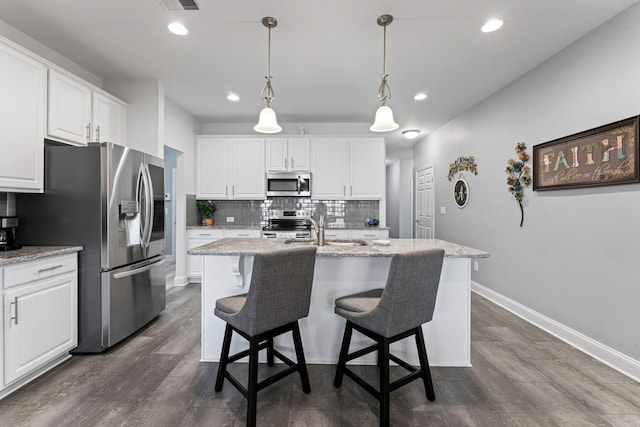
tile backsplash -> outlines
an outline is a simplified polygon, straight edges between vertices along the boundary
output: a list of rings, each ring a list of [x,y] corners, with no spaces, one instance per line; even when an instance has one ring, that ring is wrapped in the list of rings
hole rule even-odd
[[[347,228],[362,227],[365,218],[378,218],[379,212],[379,201],[365,200],[352,201],[348,200],[321,200],[309,198],[279,197],[261,201],[227,200],[216,201],[217,210],[214,218],[217,225],[231,224],[226,221],[226,217],[234,217],[234,225],[263,226],[268,223],[268,213],[270,209],[282,209],[311,210],[312,217],[316,218],[320,215],[325,215],[326,228]],[[199,225],[202,219],[197,209],[195,195],[187,195],[187,226]]]

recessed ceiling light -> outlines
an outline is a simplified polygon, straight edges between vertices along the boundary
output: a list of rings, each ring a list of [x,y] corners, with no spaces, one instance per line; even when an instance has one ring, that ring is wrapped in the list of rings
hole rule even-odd
[[[414,100],[416,100],[418,101],[427,99],[427,94],[425,93],[419,93],[414,96]]]
[[[189,31],[188,30],[182,23],[178,22],[173,22],[168,25],[168,29],[173,33],[177,35],[187,35]]]
[[[228,94],[227,99],[230,101],[239,101],[239,96],[233,93],[229,93],[231,94]]]
[[[420,130],[414,129],[409,129],[411,130],[406,130],[402,131],[402,134],[408,139],[414,139],[417,137],[420,132]]]
[[[498,19],[491,19],[485,23],[481,28],[481,31],[486,33],[488,32],[492,32],[497,30],[503,26],[503,21]]]

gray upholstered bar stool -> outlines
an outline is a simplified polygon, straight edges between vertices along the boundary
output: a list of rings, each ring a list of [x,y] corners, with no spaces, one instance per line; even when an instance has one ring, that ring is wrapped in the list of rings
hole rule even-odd
[[[222,390],[225,377],[240,391],[247,400],[247,426],[256,426],[257,392],[294,372],[299,372],[304,393],[310,393],[310,384],[297,320],[308,316],[316,256],[316,246],[281,250],[254,255],[251,281],[248,293],[240,295],[218,299],[214,312],[216,316],[227,322],[215,386],[216,391]],[[258,383],[258,352],[263,349],[267,349],[267,361],[270,366],[274,365],[274,355],[289,367]],[[297,364],[273,348],[273,338],[287,332],[292,332],[296,355]],[[246,388],[228,372],[227,365],[249,355],[249,367],[248,382]],[[232,331],[249,341],[249,349],[229,356]]]
[[[386,284],[384,289],[376,289],[339,298],[335,302],[335,312],[347,320],[344,333],[334,384],[336,388],[341,386],[344,373],[380,401],[380,426],[389,426],[389,393],[418,378],[423,380],[427,399],[434,401],[435,397],[421,325],[432,320],[444,256],[444,249],[433,249],[394,255],[391,262]],[[347,362],[374,351],[378,351],[378,365],[380,369],[380,383],[378,391],[346,366]],[[389,353],[389,344],[414,335],[420,362],[420,370]],[[349,353],[349,348],[353,329],[376,341],[374,345]],[[390,359],[411,373],[391,383],[389,381],[389,363]]]

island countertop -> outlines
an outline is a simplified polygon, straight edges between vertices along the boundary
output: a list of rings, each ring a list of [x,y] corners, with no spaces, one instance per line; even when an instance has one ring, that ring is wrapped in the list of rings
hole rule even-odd
[[[445,250],[445,257],[454,258],[485,258],[489,256],[487,252],[438,239],[390,239],[388,240],[364,240],[367,245],[359,246],[346,246],[329,244],[318,248],[317,255],[323,257],[389,257],[395,254],[409,252],[417,250],[441,248]],[[313,244],[308,242],[301,241],[292,243],[284,243],[293,239],[279,238],[275,239],[253,238],[225,238],[188,250],[189,255],[221,255],[226,256],[253,255],[270,251],[294,247],[303,244]]]

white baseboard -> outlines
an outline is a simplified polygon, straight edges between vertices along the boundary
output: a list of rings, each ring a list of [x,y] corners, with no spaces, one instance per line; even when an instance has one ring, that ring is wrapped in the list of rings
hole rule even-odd
[[[492,290],[472,281],[470,286],[473,291],[536,326],[616,370],[633,379],[640,382],[640,362],[613,349],[554,320]]]
[[[189,283],[188,277],[184,276],[175,276],[173,285],[175,286],[182,287],[188,285]]]

